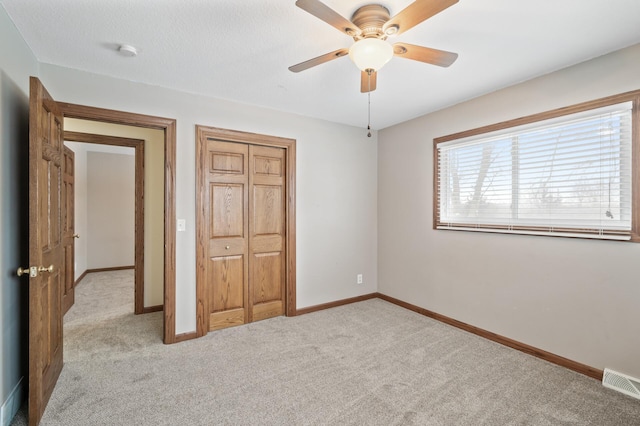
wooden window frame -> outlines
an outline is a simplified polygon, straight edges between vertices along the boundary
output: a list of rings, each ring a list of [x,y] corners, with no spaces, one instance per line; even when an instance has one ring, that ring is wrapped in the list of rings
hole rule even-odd
[[[433,141],[433,230],[444,230],[492,232],[499,233],[508,230],[520,235],[538,235],[592,239],[601,239],[586,233],[581,235],[553,234],[531,234],[541,230],[534,227],[499,225],[486,225],[464,228],[451,229],[437,228],[442,224],[439,217],[440,209],[438,201],[440,197],[440,190],[438,182],[439,168],[439,157],[438,144],[448,142],[530,124],[625,102],[632,102],[632,138],[631,179],[632,183],[631,202],[631,224],[630,239],[623,241],[640,242],[640,90],[636,90],[602,98],[502,122],[481,127],[436,138]],[[571,229],[565,229],[567,233],[576,233]]]

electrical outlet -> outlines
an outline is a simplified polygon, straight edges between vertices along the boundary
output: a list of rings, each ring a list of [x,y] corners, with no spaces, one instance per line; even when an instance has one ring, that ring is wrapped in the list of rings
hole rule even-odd
[[[358,274],[357,277],[357,284],[362,284],[363,282],[363,276],[362,274]]]
[[[177,222],[177,231],[181,232],[186,230],[186,220],[184,219],[178,219]]]

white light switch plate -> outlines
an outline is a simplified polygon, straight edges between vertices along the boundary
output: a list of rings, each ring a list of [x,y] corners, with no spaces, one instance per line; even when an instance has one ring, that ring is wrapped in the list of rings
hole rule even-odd
[[[186,220],[184,219],[178,219],[177,222],[177,231],[181,232],[186,230]]]

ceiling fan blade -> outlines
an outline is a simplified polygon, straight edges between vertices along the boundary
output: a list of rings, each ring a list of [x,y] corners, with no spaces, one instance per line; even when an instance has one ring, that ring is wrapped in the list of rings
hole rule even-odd
[[[350,49],[343,48],[320,56],[303,62],[289,67],[288,69],[293,72],[300,72],[310,68],[341,57],[348,55]]]
[[[386,34],[390,34],[398,35],[408,30],[429,18],[457,3],[459,0],[416,0],[384,24],[383,30]],[[398,30],[394,32],[387,32],[389,28],[395,26]]]
[[[336,28],[342,32],[352,37],[360,35],[362,31],[354,24],[318,0],[297,0],[296,5],[302,9],[322,20]]]
[[[361,71],[361,93],[366,93],[376,90],[377,76],[377,72],[373,71],[370,77],[366,71]]]
[[[395,43],[393,46],[395,56],[419,61],[443,67],[449,67],[457,58],[459,54],[451,52],[404,43]]]

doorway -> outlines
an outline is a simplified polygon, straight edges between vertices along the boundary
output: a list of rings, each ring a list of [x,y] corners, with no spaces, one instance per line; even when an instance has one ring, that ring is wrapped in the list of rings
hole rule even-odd
[[[76,155],[81,170],[76,170],[75,177],[76,196],[81,203],[74,202],[74,207],[83,204],[85,208],[78,208],[79,214],[75,214],[75,236],[84,250],[83,256],[75,256],[76,261],[73,266],[75,284],[79,283],[87,273],[127,268],[133,260],[134,278],[134,313],[139,314],[161,310],[161,306],[145,307],[145,209],[145,140],[64,130],[65,147],[71,146]],[[103,168],[116,166],[117,170],[107,170],[100,174],[105,177],[97,180],[101,188],[87,188],[87,181],[91,168],[86,157],[91,154],[104,155],[91,149],[81,149],[86,146],[107,147],[111,155],[133,150],[133,171],[119,160],[113,165],[102,165],[104,160],[96,162]],[[125,212],[121,212],[122,206],[117,203],[104,200],[104,194],[113,192],[112,174],[114,179],[125,180],[120,186],[124,189],[132,188],[134,204],[124,203]],[[102,226],[92,227],[88,224],[98,213],[110,226]],[[91,198],[97,196],[101,200],[102,207],[91,202]],[[126,229],[121,229],[121,224],[116,222],[119,215],[123,221]],[[103,250],[103,241],[108,238],[112,242]],[[93,238],[94,231],[102,234],[102,239]],[[131,235],[127,235],[133,227],[133,243],[130,247]],[[89,238],[102,244],[89,244]],[[65,129],[73,126],[65,121]],[[114,197],[120,198],[120,194],[114,193]]]
[[[175,187],[176,121],[171,119],[73,104],[57,102],[66,121],[68,118],[107,123],[162,130],[163,134],[164,150],[164,189],[163,193],[164,207],[164,236],[163,293],[163,343],[168,344],[175,343],[181,339],[175,334]]]

